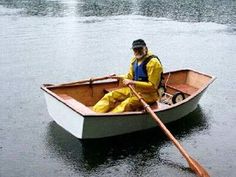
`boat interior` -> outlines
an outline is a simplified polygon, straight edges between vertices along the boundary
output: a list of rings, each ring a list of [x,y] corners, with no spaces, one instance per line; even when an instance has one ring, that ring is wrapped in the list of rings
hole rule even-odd
[[[124,86],[119,80],[115,79],[105,79],[107,80],[94,81],[90,80],[86,80],[83,82],[76,82],[42,87],[42,89],[46,91],[50,94],[57,97],[61,101],[65,103],[74,108],[78,109],[84,113],[91,113],[92,106],[96,104],[106,93]],[[153,103],[151,106],[154,110],[165,107],[170,106],[192,95],[197,94],[197,92],[208,85],[212,77],[198,72],[185,69],[187,70],[182,70],[164,73],[164,79],[162,80],[162,84],[163,90],[160,91],[159,94],[162,95],[160,100],[156,103]],[[177,94],[181,94],[182,98],[180,100],[177,95],[177,101],[173,101],[173,97]]]

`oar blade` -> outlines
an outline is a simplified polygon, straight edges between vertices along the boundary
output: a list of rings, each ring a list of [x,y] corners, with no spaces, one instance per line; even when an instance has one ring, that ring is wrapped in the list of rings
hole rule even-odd
[[[191,161],[188,161],[190,167],[192,171],[193,171],[200,177],[210,177],[208,173],[197,161],[190,157]]]

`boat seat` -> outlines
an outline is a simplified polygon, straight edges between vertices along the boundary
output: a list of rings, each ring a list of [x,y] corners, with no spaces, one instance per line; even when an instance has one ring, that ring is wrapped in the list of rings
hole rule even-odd
[[[198,89],[190,85],[186,84],[176,84],[170,83],[172,84],[167,84],[166,86],[173,89],[181,92],[188,95],[191,95],[197,92]]]
[[[61,98],[62,98],[64,103],[65,103],[76,111],[83,114],[94,113],[91,109],[86,106],[78,101],[72,97],[66,94],[56,94]]]

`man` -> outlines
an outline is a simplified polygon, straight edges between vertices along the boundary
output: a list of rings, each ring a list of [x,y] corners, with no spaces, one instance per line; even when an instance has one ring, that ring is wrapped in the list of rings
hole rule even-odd
[[[140,39],[133,41],[132,48],[135,55],[131,58],[131,62],[128,74],[122,78],[123,83],[126,87],[116,90],[106,94],[103,98],[94,105],[93,111],[103,113],[109,112],[118,113],[128,111],[133,111],[138,109],[142,107],[142,105],[136,96],[132,92],[128,86],[129,84],[135,87],[136,91],[141,94],[144,100],[148,103],[152,103],[158,100],[159,96],[157,90],[159,85],[161,81],[161,77],[163,72],[163,69],[158,57],[154,56],[148,49],[144,40]]]

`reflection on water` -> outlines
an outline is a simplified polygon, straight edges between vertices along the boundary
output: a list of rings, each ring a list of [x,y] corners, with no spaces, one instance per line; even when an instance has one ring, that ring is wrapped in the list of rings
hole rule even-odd
[[[7,8],[12,8],[23,9],[19,13],[20,15],[37,16],[67,16],[72,14],[78,16],[103,16],[126,15],[132,14],[156,17],[161,17],[168,18],[181,21],[206,22],[210,21],[214,22],[223,23],[236,24],[236,1],[232,0],[198,0],[200,1],[192,0],[182,0],[176,1],[168,0],[164,1],[160,0],[123,0],[119,1],[115,0],[72,0],[68,1],[62,0],[17,0],[0,0],[0,5],[1,5]]]
[[[77,10],[78,15],[85,16],[106,16],[123,15],[127,15],[131,13],[132,3],[132,1],[126,0],[118,0],[120,1],[114,0],[98,0],[100,1],[92,0],[81,0],[84,2],[80,4],[78,4],[78,12]]]
[[[212,21],[222,23],[235,23],[236,21],[235,17],[236,13],[236,1],[224,0],[223,1],[219,0],[214,1],[208,0],[182,0],[174,1],[170,0],[162,1],[151,0],[147,1],[145,0],[141,0],[137,2],[139,2],[140,12],[141,15],[149,16],[162,17],[170,18],[175,20],[186,21],[200,22],[205,21]]]
[[[65,13],[66,8],[60,1],[56,1],[40,0],[23,0],[25,1],[19,0],[0,0],[0,5],[2,5],[7,8],[12,8],[21,9],[21,11],[19,11],[19,14],[25,16],[25,15],[30,16],[64,16],[64,11]]]
[[[92,140],[84,140],[82,141],[76,138],[57,125],[55,122],[51,122],[48,128],[47,137],[47,145],[50,151],[54,156],[62,158],[65,162],[69,162],[76,170],[83,172],[94,171],[91,169],[96,169],[99,165],[103,165],[108,166],[115,161],[119,160],[132,159],[132,161],[137,161],[141,160],[140,164],[141,163],[145,163],[154,158],[155,158],[155,162],[169,166],[175,166],[175,168],[180,168],[183,170],[187,170],[183,167],[179,166],[173,162],[170,162],[161,158],[159,152],[160,149],[168,144],[169,140],[159,128],[156,128],[149,130],[116,137]],[[180,120],[168,125],[168,127],[175,137],[179,139],[189,138],[193,134],[202,132],[208,128],[208,125],[206,119],[208,119],[199,106],[194,112],[185,117]]]

